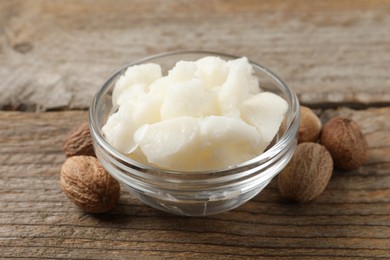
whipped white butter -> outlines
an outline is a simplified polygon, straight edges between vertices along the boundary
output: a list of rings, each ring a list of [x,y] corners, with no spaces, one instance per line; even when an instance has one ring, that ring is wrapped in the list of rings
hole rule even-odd
[[[102,130],[105,138],[115,149],[135,160],[166,169],[186,171],[197,171],[214,170],[229,167],[253,158],[262,153],[276,135],[288,106],[286,101],[273,93],[261,91],[257,77],[253,73],[253,68],[245,57],[228,61],[212,56],[194,61],[179,61],[164,77],[158,64],[146,64],[129,67],[117,82],[113,91],[112,101],[117,111],[110,116]]]

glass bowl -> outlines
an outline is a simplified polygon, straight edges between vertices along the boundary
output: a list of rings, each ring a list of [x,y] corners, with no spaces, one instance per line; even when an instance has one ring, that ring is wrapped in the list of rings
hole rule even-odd
[[[222,170],[199,172],[184,172],[167,170],[140,163],[127,157],[116,150],[103,138],[102,128],[109,116],[113,113],[112,94],[116,82],[129,66],[150,62],[160,64],[164,74],[180,60],[195,60],[207,56],[216,56],[226,60],[236,59],[236,56],[220,53],[201,51],[181,51],[158,54],[135,62],[121,69],[108,79],[97,93],[92,102],[89,112],[89,125],[95,151],[98,159],[104,168],[136,197],[143,202],[157,209],[180,215],[193,216],[202,216],[220,213],[236,208],[252,198],[267,186],[270,182],[285,166],[292,156],[297,144],[297,135],[300,117],[298,99],[291,89],[275,74],[265,67],[251,61],[255,74],[258,78],[262,89],[277,94],[286,100],[288,104],[288,110],[277,134],[265,152],[252,159]]]

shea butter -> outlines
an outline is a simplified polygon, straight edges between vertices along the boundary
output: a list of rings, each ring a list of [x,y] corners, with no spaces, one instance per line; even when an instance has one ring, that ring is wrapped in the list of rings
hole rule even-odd
[[[102,129],[105,138],[110,145],[130,158],[146,164],[170,170],[189,171],[208,171],[227,168],[249,160],[261,154],[271,142],[277,133],[288,107],[287,102],[276,94],[261,90],[261,83],[254,74],[251,63],[245,57],[227,61],[210,55],[195,61],[179,61],[164,76],[160,65],[152,63],[132,66],[118,79],[112,94],[112,102],[115,108]]]

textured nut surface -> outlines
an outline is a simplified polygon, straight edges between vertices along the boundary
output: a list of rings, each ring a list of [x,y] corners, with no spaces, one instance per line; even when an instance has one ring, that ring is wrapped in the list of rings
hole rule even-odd
[[[61,169],[61,179],[60,181],[62,189],[69,198],[78,206],[87,212],[94,213],[101,213],[109,210],[117,204],[120,194],[120,186],[119,182],[109,175],[96,158],[91,156],[73,156],[68,158],[67,159]]]
[[[299,129],[298,143],[309,142],[317,142],[318,138],[319,138],[322,126],[322,124],[320,120],[317,116],[310,108],[301,105],[300,109],[301,115],[301,119]]]
[[[92,139],[90,133],[89,127],[87,122],[84,122],[70,130],[65,139],[63,145],[63,149],[66,156],[69,157],[77,155],[81,155],[96,156],[93,148]]]
[[[308,202],[313,200],[319,196],[325,189],[331,177],[333,170],[333,162],[331,156],[324,146],[319,144],[306,142],[299,144],[291,160],[278,176],[278,180],[279,190],[282,196],[288,199],[300,202]]]
[[[368,158],[368,146],[367,141],[360,128],[352,119],[342,117],[338,116],[330,120],[324,125],[320,140],[320,143],[326,147],[330,153],[333,159],[335,167],[346,170],[356,169],[364,164]]]

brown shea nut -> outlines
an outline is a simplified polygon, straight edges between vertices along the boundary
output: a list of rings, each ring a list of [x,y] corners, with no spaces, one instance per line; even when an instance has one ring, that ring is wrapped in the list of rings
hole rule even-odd
[[[301,119],[299,127],[299,130],[298,143],[309,142],[317,142],[318,138],[319,138],[322,126],[320,119],[317,116],[310,108],[301,105],[300,109],[301,115]]]
[[[331,177],[333,170],[333,162],[331,156],[325,147],[317,143],[306,142],[298,145],[296,150],[292,158],[285,168],[281,172],[278,177],[279,191],[284,198],[303,203],[312,201],[320,195],[325,189]]]
[[[60,181],[61,187],[65,194],[78,206],[86,212],[95,213],[100,213],[108,211],[116,205],[120,196],[120,186],[119,182],[106,172],[106,171],[100,164],[96,157],[88,156],[73,156],[68,158],[67,159],[61,169],[61,177]]]
[[[333,159],[335,167],[346,170],[356,169],[364,164],[368,158],[368,146],[367,141],[360,128],[352,119],[339,116],[330,120],[324,125],[320,140],[320,143],[326,147],[330,153]]]
[[[84,122],[70,130],[64,140],[63,145],[63,150],[66,156],[69,157],[78,155],[96,156],[93,148],[92,139],[90,133],[89,127],[87,122]]]

